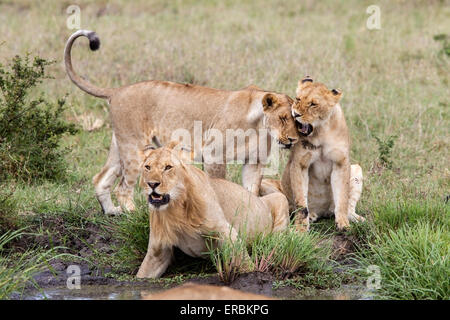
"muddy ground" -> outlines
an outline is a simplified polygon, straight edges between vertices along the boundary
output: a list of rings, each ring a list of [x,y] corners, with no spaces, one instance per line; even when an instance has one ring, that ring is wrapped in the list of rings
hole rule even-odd
[[[11,298],[20,299],[28,299],[32,293],[37,291],[36,287],[46,290],[54,288],[65,288],[70,274],[66,272],[70,265],[76,265],[80,267],[81,286],[94,287],[112,287],[122,290],[145,290],[152,292],[163,290],[180,285],[180,283],[168,283],[135,279],[135,280],[120,281],[109,275],[118,272],[109,267],[94,267],[85,262],[56,259],[51,261],[46,269],[34,275],[33,282],[28,284],[22,295],[16,294]],[[274,277],[271,273],[252,272],[239,275],[234,281],[227,285],[232,288],[247,292],[274,297],[272,296],[291,298],[295,297],[295,293],[291,287],[284,287],[273,290]],[[87,234],[85,240],[73,239],[66,240],[65,246],[69,240],[72,253],[77,252],[79,257],[84,258],[92,255],[92,248],[108,253],[112,251],[113,240],[106,234],[98,232],[96,224],[85,228]],[[333,259],[340,263],[336,268],[336,272],[340,272],[352,262],[348,258],[355,248],[353,239],[346,235],[338,234],[333,236]],[[219,285],[224,285],[217,275],[194,277],[186,281],[200,284]],[[55,245],[62,245],[55,235],[51,240],[46,237],[33,238],[39,245],[44,246],[51,242]],[[26,247],[32,238],[22,238],[17,245]],[[178,257],[185,254],[178,251],[175,258],[179,261],[187,257]],[[60,231],[64,232],[63,227]]]

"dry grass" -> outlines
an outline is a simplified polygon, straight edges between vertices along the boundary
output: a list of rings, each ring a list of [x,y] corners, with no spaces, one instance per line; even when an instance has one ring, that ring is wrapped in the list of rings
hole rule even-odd
[[[450,87],[449,58],[439,53],[443,45],[432,39],[434,35],[449,32],[450,25],[448,1],[367,1],[351,0],[343,2],[306,0],[248,1],[136,1],[80,1],[75,2],[81,6],[81,27],[97,31],[102,42],[102,48],[94,54],[88,50],[86,39],[77,43],[73,49],[75,69],[99,86],[117,86],[148,79],[159,79],[193,83],[225,89],[237,89],[252,83],[264,88],[286,93],[293,97],[298,79],[307,74],[331,87],[340,88],[344,94],[342,104],[352,136],[352,160],[361,164],[365,175],[365,184],[358,211],[370,216],[375,209],[387,203],[406,202],[441,204],[444,197],[450,193],[449,145],[450,109]],[[66,9],[72,1],[13,1],[0,1],[0,64],[11,56],[28,52],[59,61],[50,71],[56,77],[41,89],[52,98],[69,93],[68,101],[73,110],[66,115],[70,120],[79,117],[88,130],[94,126],[92,119],[107,119],[106,102],[83,93],[71,83],[64,71],[62,60],[64,43],[73,31],[66,28]],[[21,211],[37,211],[79,198],[86,210],[101,210],[95,201],[90,179],[101,167],[106,158],[110,140],[110,129],[107,124],[91,132],[85,131],[66,141],[66,147],[70,148],[71,182],[65,185],[45,184],[41,186],[2,186],[14,191]],[[376,137],[385,142],[391,136],[396,136],[390,157],[392,169],[381,167]],[[366,7],[375,3],[381,7],[381,30],[371,31],[366,28]],[[237,182],[240,177],[237,170],[232,170],[231,177]],[[83,121],[83,115],[93,118]],[[81,195],[73,194],[81,188]]]
[[[406,193],[413,197],[442,197],[449,186],[448,158],[449,90],[448,59],[437,56],[441,45],[433,39],[433,35],[449,31],[449,8],[444,1],[380,1],[382,30],[368,31],[365,26],[367,1],[349,1],[339,5],[331,1],[224,1],[179,1],[168,4],[163,1],[79,1],[82,27],[97,31],[102,41],[102,50],[93,54],[81,40],[73,51],[76,70],[100,86],[116,86],[147,79],[160,79],[191,82],[218,88],[235,89],[253,83],[265,88],[293,95],[297,81],[302,75],[308,74],[332,87],[339,87],[344,91],[343,105],[353,137],[353,160],[362,164],[368,178],[363,202],[367,210],[370,201],[383,198],[395,188],[402,197]],[[1,43],[0,62],[15,54],[29,51],[60,62],[53,69],[54,79],[44,89],[51,97],[70,92],[69,101],[79,115],[92,110],[105,116],[105,102],[82,93],[70,81],[65,74],[61,60],[64,44],[71,32],[66,26],[68,1],[42,1],[38,4],[25,1],[2,1],[0,17],[5,22],[0,25]],[[384,137],[398,135],[392,154],[395,170],[387,172],[377,170],[377,147],[374,136]],[[107,157],[105,152],[98,157]]]

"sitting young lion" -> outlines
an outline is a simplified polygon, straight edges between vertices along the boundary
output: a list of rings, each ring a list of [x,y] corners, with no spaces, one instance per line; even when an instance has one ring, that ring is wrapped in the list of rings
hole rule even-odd
[[[143,171],[141,177],[141,185],[148,199],[150,211],[150,232],[148,250],[137,274],[138,278],[156,278],[162,275],[171,261],[173,247],[177,247],[190,256],[198,257],[208,251],[204,236],[217,235],[219,247],[225,240],[235,241],[238,237],[238,233],[245,234],[247,240],[251,240],[256,234],[263,234],[286,229],[289,222],[289,206],[286,197],[281,193],[275,193],[262,197],[258,197],[237,184],[218,178],[213,178],[201,170],[191,165],[185,164],[178,153],[174,149],[174,142],[167,146],[154,150],[147,151],[147,157],[143,165]]]
[[[143,159],[143,151],[148,145],[168,142],[177,138],[172,136],[175,132],[186,134],[195,141],[200,135],[200,149],[207,150],[217,142],[217,135],[227,136],[230,132],[242,136],[241,144],[218,153],[217,159],[205,164],[205,170],[212,176],[225,178],[226,168],[225,162],[240,160],[244,162],[242,173],[243,186],[258,195],[261,178],[261,170],[270,152],[270,141],[266,128],[282,147],[290,148],[299,138],[290,110],[293,100],[286,95],[264,91],[254,86],[235,91],[218,90],[194,85],[162,81],[146,81],[118,88],[99,88],[80,77],[72,70],[71,49],[75,39],[81,36],[89,37],[91,50],[96,50],[99,46],[99,40],[95,32],[79,30],[70,37],[66,45],[64,58],[67,72],[71,80],[82,90],[94,96],[107,99],[109,103],[113,134],[107,162],[102,169],[93,179],[96,195],[105,213],[116,214],[121,211],[121,207],[115,207],[111,199],[110,191],[116,179],[120,177],[120,182],[117,187],[116,194],[121,206],[134,211],[133,190],[139,176],[139,166]],[[266,148],[266,152],[261,152],[262,147]]]
[[[362,189],[362,169],[358,164],[350,166],[350,142],[348,130],[342,109],[339,104],[342,93],[334,89],[329,91],[323,83],[315,83],[308,77],[299,82],[297,90],[297,97],[292,107],[292,113],[297,123],[300,134],[300,141],[295,146],[292,151],[281,181],[263,180],[261,194],[266,194],[280,189],[287,197],[292,207],[297,208],[296,220],[298,229],[306,231],[309,227],[309,221],[313,221],[322,216],[328,216],[334,213],[338,229],[349,227],[349,221],[359,221],[364,219],[355,213],[356,204],[360,197]]]

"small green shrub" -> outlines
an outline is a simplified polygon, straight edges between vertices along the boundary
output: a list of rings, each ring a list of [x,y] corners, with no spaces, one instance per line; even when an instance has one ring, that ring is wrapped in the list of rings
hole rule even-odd
[[[374,136],[375,140],[376,140],[378,145],[379,159],[382,165],[389,169],[391,169],[393,164],[391,157],[391,153],[395,142],[396,136],[394,135],[395,136],[390,136],[385,139],[382,139],[377,136]]]
[[[64,133],[75,134],[77,130],[74,125],[66,122],[61,118],[64,110],[65,99],[60,99],[55,103],[48,102],[42,95],[37,98],[30,97],[31,91],[45,79],[49,78],[44,69],[52,63],[36,56],[31,62],[28,54],[24,58],[16,55],[6,68],[0,63],[0,179],[12,179],[29,182],[44,179],[54,180],[64,178],[66,171],[66,167],[63,157],[64,152],[59,149],[59,142]]]
[[[436,41],[440,41],[442,44],[442,49],[438,52],[441,54],[445,54],[446,56],[450,56],[450,36],[449,36],[446,34],[438,34],[433,37],[433,39]]]

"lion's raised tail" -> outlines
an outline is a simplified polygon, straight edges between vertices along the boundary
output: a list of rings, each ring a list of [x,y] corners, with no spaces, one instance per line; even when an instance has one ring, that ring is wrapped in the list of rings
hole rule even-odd
[[[66,44],[64,52],[64,59],[65,63],[66,71],[72,82],[76,85],[82,90],[94,96],[101,98],[109,98],[113,93],[113,89],[107,88],[101,88],[91,84],[86,80],[77,75],[74,71],[72,66],[71,53],[72,46],[74,42],[78,37],[83,36],[87,37],[89,40],[89,45],[91,50],[97,50],[100,46],[100,40],[96,33],[92,31],[86,30],[79,30],[71,35]]]

